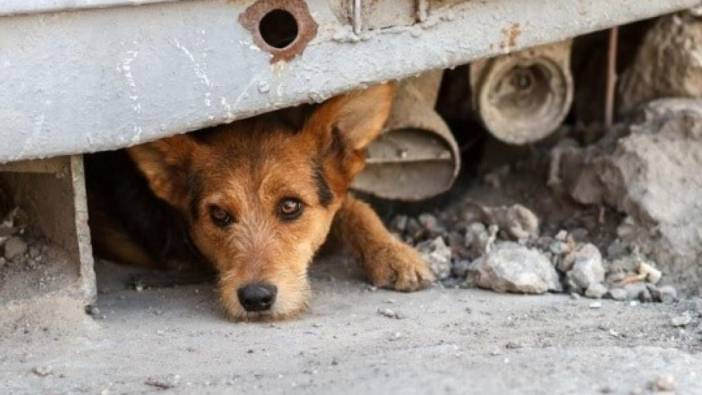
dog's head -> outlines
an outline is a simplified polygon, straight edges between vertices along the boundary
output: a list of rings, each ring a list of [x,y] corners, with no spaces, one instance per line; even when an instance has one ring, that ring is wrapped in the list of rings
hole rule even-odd
[[[297,129],[270,116],[263,116],[224,126],[198,137],[182,135],[130,148],[129,153],[157,196],[179,210],[188,223],[193,240],[202,254],[218,269],[221,300],[230,316],[235,319],[282,318],[293,315],[304,309],[309,291],[307,268],[315,253],[325,240],[335,214],[339,208],[355,175],[364,168],[364,148],[379,135],[391,109],[394,87],[384,84],[334,98],[319,106]]]

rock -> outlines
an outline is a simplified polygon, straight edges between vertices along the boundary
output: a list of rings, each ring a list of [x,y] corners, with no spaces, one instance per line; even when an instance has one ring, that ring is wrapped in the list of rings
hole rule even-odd
[[[417,217],[419,224],[423,227],[425,235],[431,238],[436,237],[442,235],[446,233],[446,229],[434,215],[427,213],[422,214]]]
[[[662,276],[662,273],[650,264],[645,262],[641,262],[638,270],[640,275],[645,276],[645,280],[653,284],[657,284],[660,280]]]
[[[445,244],[442,237],[436,237],[435,239],[426,241],[418,244],[416,248],[429,265],[430,268],[435,275],[440,280],[445,279],[449,277],[451,273],[451,257],[452,253],[450,248]]]
[[[461,278],[465,278],[466,277],[471,266],[471,262],[466,260],[460,260],[455,263],[454,264],[451,269],[451,274],[455,277]]]
[[[539,219],[531,210],[521,205],[517,204],[512,206],[490,207],[484,207],[482,208],[486,218],[484,219],[490,224],[497,225],[500,229],[505,230],[509,236],[517,240],[538,237],[539,233]]]
[[[652,391],[661,392],[671,392],[675,390],[675,380],[673,376],[669,374],[665,374],[658,377],[649,383],[649,387]]]
[[[584,295],[589,298],[598,299],[602,298],[608,291],[606,287],[603,284],[599,283],[593,283],[585,290],[585,294]]]
[[[702,234],[699,230],[699,225],[702,221],[702,206],[696,193],[689,192],[702,190],[702,154],[702,104],[699,100],[663,99],[647,104],[640,114],[641,121],[630,127],[630,134],[618,141],[616,151],[604,157],[597,164],[599,174],[605,189],[605,201],[631,217],[630,232],[626,237],[644,248],[643,252],[659,263],[666,263],[662,268],[674,281],[686,282],[688,286],[700,290],[699,280],[702,276],[702,266],[697,264],[702,258]],[[661,278],[656,269],[647,277],[647,281],[654,282]]]
[[[388,318],[396,319],[400,319],[404,318],[400,313],[396,312],[395,311],[388,308],[378,308],[377,311],[378,314]]]
[[[628,294],[626,290],[621,288],[613,288],[608,291],[608,294],[611,299],[619,301],[623,301],[628,299]]]
[[[567,243],[563,241],[557,241],[559,240],[552,242],[549,246],[549,251],[553,253],[553,254],[560,255],[566,254],[571,251],[570,250],[568,243]]]
[[[50,367],[46,366],[37,366],[32,369],[32,373],[40,377],[46,377],[52,374],[54,370]]]
[[[637,300],[641,299],[640,295],[644,293],[649,294],[645,283],[633,283],[624,285],[624,289],[627,293],[627,300]]]
[[[416,242],[424,234],[424,230],[421,224],[414,218],[409,218],[409,220],[407,221],[405,233],[408,238],[413,242]]]
[[[565,271],[570,284],[576,287],[577,290],[583,292],[589,288],[604,281],[605,271],[603,266],[602,257],[597,247],[591,244],[585,244],[580,246],[574,251],[566,256],[562,262],[561,269]]]
[[[95,317],[99,317],[100,315],[100,311],[98,307],[94,305],[90,304],[92,305],[87,305],[85,308],[85,310],[87,314]]]
[[[12,260],[17,257],[23,255],[27,252],[28,247],[26,243],[21,239],[17,237],[12,237],[7,240],[5,244],[5,248],[4,257],[8,260]]]
[[[478,260],[471,269],[471,274],[479,287],[492,289],[498,292],[506,292],[540,294],[549,291],[560,291],[562,288],[560,284],[558,275],[550,261],[540,251],[525,247],[513,242],[501,242],[495,244],[494,249]]]
[[[487,228],[481,223],[472,223],[466,227],[466,230],[464,239],[464,243],[473,259],[475,259],[486,253],[489,248],[491,238]]]
[[[407,228],[409,217],[405,215],[396,215],[391,222],[390,227],[393,230],[401,234],[404,234]]]
[[[164,376],[158,377],[150,377],[145,380],[145,384],[151,386],[156,387],[160,389],[170,389],[174,388],[178,386],[180,382],[180,376],[176,374],[169,374]]]
[[[671,324],[675,327],[685,327],[691,323],[692,322],[692,318],[691,313],[687,311],[682,314],[671,319]]]
[[[654,287],[652,284],[647,287],[652,297],[655,302],[660,302],[668,304],[675,302],[677,299],[677,292],[675,288],[671,286]]]
[[[627,246],[640,246],[644,255],[661,264],[657,269],[665,272],[673,282],[682,284],[697,292],[701,291],[702,266],[696,263],[702,261],[702,233],[699,226],[702,221],[702,208],[698,194],[689,192],[702,190],[702,120],[702,99],[658,99],[648,103],[640,109],[634,122],[618,135],[614,133],[596,144],[585,148],[569,145],[551,153],[559,160],[553,160],[550,179],[579,203],[611,206],[627,218],[618,229],[619,239],[608,252],[610,259],[618,259],[625,255]],[[593,169],[586,173],[597,176],[590,184],[593,190],[582,196],[572,196],[578,190],[572,186],[587,166]],[[663,68],[663,73],[685,73],[689,70]],[[647,281],[657,281],[659,273],[653,272]],[[696,72],[702,72],[702,66],[698,66]],[[696,26],[702,27],[702,23],[696,22]],[[698,82],[702,88],[702,76]]]
[[[702,97],[702,66],[697,57],[702,47],[702,20],[687,13],[681,13],[661,17],[657,20],[653,27],[648,30],[630,67],[623,72],[619,86],[619,105],[623,112],[627,112],[648,101],[663,97]]]
[[[594,302],[589,305],[590,310],[591,309],[600,309],[602,307],[602,303],[600,302]]]

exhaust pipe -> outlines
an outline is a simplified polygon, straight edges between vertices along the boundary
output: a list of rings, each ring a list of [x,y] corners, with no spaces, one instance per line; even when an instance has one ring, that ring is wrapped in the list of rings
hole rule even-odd
[[[386,199],[409,201],[416,201],[435,196],[449,189],[457,177],[460,167],[460,154],[458,146],[448,126],[434,109],[440,87],[443,71],[439,70],[425,73],[418,77],[408,79],[400,83],[391,114],[383,134],[367,148],[367,167],[356,179],[353,185],[355,190]]]
[[[487,130],[496,138],[506,143],[520,145],[536,142],[550,135],[560,126],[568,113],[573,100],[574,87],[570,64],[572,39],[558,43],[541,46],[502,56],[475,62],[470,65],[470,78],[473,106]]]

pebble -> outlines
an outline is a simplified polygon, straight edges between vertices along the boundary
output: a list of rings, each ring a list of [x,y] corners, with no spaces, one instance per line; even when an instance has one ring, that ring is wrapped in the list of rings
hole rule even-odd
[[[87,305],[85,309],[86,313],[89,315],[96,317],[100,315],[100,311],[98,307],[94,305]]]
[[[151,386],[156,387],[162,389],[171,389],[177,387],[180,382],[180,375],[174,374],[168,374],[168,375],[157,377],[150,377],[145,380],[145,384]]]
[[[385,317],[395,319],[400,319],[404,318],[401,314],[392,310],[388,308],[377,308],[377,313]]]
[[[467,260],[460,260],[456,262],[452,266],[451,270],[451,274],[456,277],[461,278],[465,278],[467,275],[471,266],[471,262]]]
[[[663,392],[669,392],[675,390],[675,379],[671,374],[667,374],[659,376],[655,379],[649,384],[649,388],[654,391]]]
[[[546,256],[536,249],[531,249],[513,242],[498,242],[491,251],[476,262],[471,269],[471,273],[479,287],[491,289],[500,292],[509,292],[533,294],[540,294],[549,291],[558,291],[562,290],[558,275],[553,266]]]
[[[639,300],[643,302],[648,297],[645,295],[648,295],[650,299],[650,294],[646,286],[646,284],[642,283],[634,283],[630,284],[625,284],[624,289],[627,293],[627,299],[632,300]]]
[[[648,284],[647,288],[652,297],[653,301],[658,302],[669,304],[675,302],[677,299],[677,292],[675,288],[671,286],[667,286],[657,287],[651,284]]]
[[[417,219],[420,224],[424,229],[428,233],[429,237],[435,237],[444,233],[446,233],[446,229],[444,227],[439,221],[436,216],[428,213],[423,213],[418,216]]]
[[[583,292],[595,284],[600,284],[604,281],[605,275],[605,271],[600,251],[593,244],[584,244],[577,248],[563,259],[560,269],[567,273],[567,277],[570,283],[580,291]]]
[[[682,314],[671,319],[671,324],[675,327],[685,327],[691,323],[692,319],[691,313],[687,311]]]
[[[405,215],[399,215],[395,217],[391,223],[390,228],[402,234],[406,231],[408,223],[409,217]]]
[[[44,377],[48,376],[53,373],[53,369],[51,367],[43,366],[37,366],[39,367],[34,367],[31,372],[40,377]]]
[[[613,288],[608,291],[608,294],[611,299],[619,301],[623,301],[628,299],[628,294],[626,290],[621,288]]]
[[[505,346],[505,348],[510,349],[519,349],[523,347],[522,344],[514,342],[508,342]]]
[[[486,253],[491,239],[488,229],[481,223],[472,223],[466,227],[465,231],[464,242],[465,245],[474,259]]]
[[[587,288],[585,292],[585,296],[589,298],[598,299],[602,298],[608,291],[606,287],[603,284],[599,283],[594,283]]]
[[[28,248],[27,244],[21,239],[17,237],[10,237],[5,244],[5,248],[4,255],[5,259],[9,260],[13,260],[13,259],[26,253]]]
[[[645,275],[646,281],[653,284],[657,284],[660,280],[662,276],[661,271],[657,270],[654,266],[645,262],[641,262],[638,269],[639,273]]]
[[[590,310],[591,309],[600,309],[602,307],[602,303],[600,302],[594,302],[589,305]]]
[[[417,249],[422,256],[427,262],[430,268],[437,278],[441,280],[449,277],[451,273],[451,257],[452,253],[450,248],[445,243],[442,237],[437,237],[433,239],[425,241],[417,245]]]

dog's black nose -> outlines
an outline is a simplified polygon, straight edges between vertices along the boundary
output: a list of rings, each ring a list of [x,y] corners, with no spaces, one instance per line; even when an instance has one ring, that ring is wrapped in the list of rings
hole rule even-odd
[[[253,283],[244,286],[238,289],[237,294],[239,301],[246,311],[262,311],[269,310],[275,301],[277,292],[277,287],[274,285],[266,283]]]

